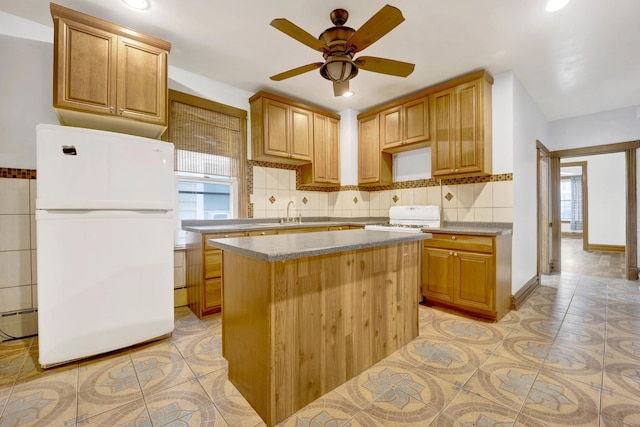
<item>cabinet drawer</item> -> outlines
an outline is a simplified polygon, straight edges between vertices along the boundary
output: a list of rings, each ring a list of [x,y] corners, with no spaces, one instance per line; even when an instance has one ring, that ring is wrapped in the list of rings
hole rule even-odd
[[[424,240],[423,247],[428,248],[426,247],[449,249],[492,253],[494,246],[494,238],[486,236],[466,235],[442,233],[433,233],[433,239]]]
[[[211,249],[215,247],[210,245],[208,243],[209,238],[210,239],[226,238],[235,237],[245,237],[247,233],[243,232],[229,232],[231,233],[226,233],[208,234],[204,236],[204,245],[205,249]]]
[[[213,309],[219,307],[221,304],[221,298],[222,278],[215,278],[213,279],[206,279],[205,284],[204,300],[205,309]]]
[[[218,249],[213,249],[205,251],[205,278],[221,277],[221,261],[222,263],[221,253],[222,251]]]

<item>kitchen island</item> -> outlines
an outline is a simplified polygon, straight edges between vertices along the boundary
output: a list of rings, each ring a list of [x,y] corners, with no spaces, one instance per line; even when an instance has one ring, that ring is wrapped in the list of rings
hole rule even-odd
[[[207,242],[223,250],[223,354],[229,365],[229,379],[268,425],[272,426],[392,353],[416,337],[418,333],[418,303],[420,296],[420,241],[430,238],[430,234],[417,234],[360,230],[213,239]]]

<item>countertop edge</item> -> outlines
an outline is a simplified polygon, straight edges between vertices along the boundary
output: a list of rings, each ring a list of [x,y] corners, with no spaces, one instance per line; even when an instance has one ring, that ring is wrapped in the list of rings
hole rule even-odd
[[[256,259],[267,262],[273,262],[290,260],[328,254],[375,247],[420,241],[428,239],[433,236],[429,233],[408,233],[388,232],[357,230],[346,230],[339,233],[345,237],[352,233],[377,233],[370,235],[378,237],[378,239],[331,246],[319,245],[315,247],[302,248],[298,249],[289,247],[287,252],[268,253],[263,251],[259,251],[248,248],[244,243],[249,242],[249,239],[292,236],[293,239],[299,238],[303,238],[305,234],[288,234],[273,236],[247,237],[212,239],[206,240],[210,245]],[[312,233],[319,237],[323,234],[336,233],[331,231]]]

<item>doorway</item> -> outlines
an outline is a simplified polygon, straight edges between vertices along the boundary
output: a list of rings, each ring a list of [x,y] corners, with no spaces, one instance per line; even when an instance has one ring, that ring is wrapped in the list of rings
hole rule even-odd
[[[561,159],[608,153],[624,153],[625,183],[624,235],[624,278],[631,280],[638,280],[637,217],[637,179],[636,152],[640,145],[639,140],[630,142],[549,152],[549,170],[546,178],[541,176],[541,166],[545,161],[538,149],[538,242],[539,274],[546,274],[543,267],[548,264],[548,273],[557,273],[562,271],[562,224],[560,184],[561,178]],[[549,194],[547,207],[542,195],[545,191]],[[549,180],[549,189],[544,191],[543,184],[545,179]],[[545,212],[549,213],[551,221],[543,222]],[[551,237],[546,241],[545,236],[549,232]],[[538,148],[542,144],[538,142]],[[589,249],[587,240],[586,247]]]

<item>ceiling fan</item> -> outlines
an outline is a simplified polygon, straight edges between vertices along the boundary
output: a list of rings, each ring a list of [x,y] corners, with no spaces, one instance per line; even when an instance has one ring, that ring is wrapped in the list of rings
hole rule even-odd
[[[283,72],[270,77],[271,80],[279,81],[305,73],[319,68],[321,76],[333,82],[334,96],[341,96],[349,91],[349,80],[357,75],[359,69],[374,72],[402,77],[406,77],[413,72],[415,64],[377,57],[365,56],[353,59],[354,55],[368,47],[404,21],[404,17],[399,9],[389,5],[385,5],[357,30],[344,26],[348,18],[348,12],[342,8],[331,11],[330,18],[334,26],[326,30],[317,38],[284,18],[274,19],[270,25],[311,48],[322,52],[325,62],[312,63]]]

